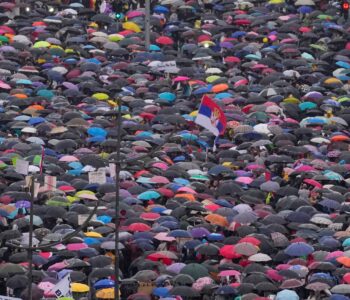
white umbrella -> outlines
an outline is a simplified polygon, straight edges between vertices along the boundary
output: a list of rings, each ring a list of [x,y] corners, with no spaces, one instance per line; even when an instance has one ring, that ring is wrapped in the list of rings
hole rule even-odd
[[[297,0],[295,3],[296,6],[314,6],[315,4],[316,3],[312,0]]]

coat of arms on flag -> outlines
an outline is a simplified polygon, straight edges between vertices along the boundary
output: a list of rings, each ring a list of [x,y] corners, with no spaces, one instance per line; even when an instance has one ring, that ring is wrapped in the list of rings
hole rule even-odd
[[[205,95],[202,99],[195,122],[200,125],[212,132],[216,137],[224,133],[226,126],[226,118],[220,106],[215,103],[212,99]]]

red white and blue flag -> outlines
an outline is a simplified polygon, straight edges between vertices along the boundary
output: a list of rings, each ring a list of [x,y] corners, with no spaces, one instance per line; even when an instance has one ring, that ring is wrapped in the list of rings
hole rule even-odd
[[[197,116],[195,120],[195,123],[205,128],[211,132],[217,137],[221,134],[223,134],[225,130],[226,126],[226,118],[220,106],[215,103],[211,98],[205,95],[203,96],[201,104],[199,108]]]

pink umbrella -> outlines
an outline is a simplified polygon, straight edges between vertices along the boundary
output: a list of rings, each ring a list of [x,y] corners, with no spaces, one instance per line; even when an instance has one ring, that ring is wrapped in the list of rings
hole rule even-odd
[[[48,281],[43,281],[39,283],[38,286],[41,290],[45,291],[49,291],[56,285]]]
[[[62,156],[59,160],[59,161],[64,162],[73,162],[78,161],[80,160],[76,157],[71,155],[66,155]]]
[[[213,283],[213,279],[209,277],[204,277],[197,279],[197,280],[192,286],[195,290],[200,291],[206,286]]]
[[[153,237],[156,239],[160,241],[162,241],[171,242],[176,240],[176,238],[168,236],[166,235],[169,233],[165,232],[161,232],[157,234]]]
[[[177,192],[182,192],[187,193],[196,194],[198,193],[194,190],[188,187],[182,187],[178,189]]]
[[[166,184],[170,183],[168,179],[166,177],[162,176],[155,176],[150,179],[150,180],[152,183],[161,184]]]
[[[246,79],[240,79],[242,80],[238,80],[238,81],[234,83],[234,87],[237,87],[242,85],[246,85],[250,82]]]
[[[178,76],[172,81],[177,82],[182,82],[190,80],[190,78],[186,76]]]
[[[338,257],[344,256],[344,252],[339,250],[335,251],[334,251],[328,254],[327,255],[325,258],[326,260],[330,260],[334,259]]]
[[[295,171],[300,172],[304,172],[313,171],[316,169],[311,166],[307,165],[301,165],[301,166],[295,169]]]
[[[264,169],[265,169],[265,166],[264,165],[252,164],[253,165],[249,165],[245,168],[248,170],[256,170],[261,169],[259,170]]]
[[[222,271],[217,275],[221,277],[232,276],[238,276],[242,274],[238,271],[234,270],[225,270],[223,271]]]
[[[130,19],[137,17],[144,16],[145,14],[144,12],[140,11],[131,11],[127,13],[126,16],[129,20]]]
[[[243,184],[249,184],[253,182],[253,179],[250,177],[246,177],[242,176],[244,177],[239,177],[235,179],[235,181]]]
[[[254,70],[269,68],[267,67],[269,66],[262,64],[255,64],[255,65],[250,68]]]
[[[166,170],[168,169],[168,165],[165,163],[161,162],[157,162],[157,163],[152,164],[152,167],[161,169],[162,170]]]
[[[63,269],[67,267],[69,265],[65,262],[60,262],[56,263],[52,265],[47,269],[50,271],[58,271]]]
[[[5,89],[11,89],[11,86],[6,83],[2,81],[0,81],[0,88]]]
[[[289,264],[279,264],[276,268],[276,270],[286,270],[290,268],[292,266]]]
[[[88,248],[88,245],[84,243],[71,243],[73,244],[68,244],[67,246],[67,250],[72,251],[78,251],[82,249]]]

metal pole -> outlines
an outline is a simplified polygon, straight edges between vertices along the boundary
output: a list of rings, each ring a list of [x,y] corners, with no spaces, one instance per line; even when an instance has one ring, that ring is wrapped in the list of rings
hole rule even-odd
[[[149,51],[150,43],[150,3],[151,5],[150,0],[145,0],[145,43],[146,51]]]
[[[115,220],[115,276],[115,289],[114,293],[115,295],[114,299],[119,300],[119,253],[118,249],[119,241],[119,225],[120,217],[119,198],[119,194],[120,186],[119,188],[120,170],[120,165],[121,143],[121,100],[122,99],[118,98],[117,131],[118,140],[117,141],[117,155],[115,165],[116,165],[115,176],[116,192],[115,215],[116,213]]]
[[[35,194],[34,196],[35,190],[35,178],[36,177],[32,176],[30,182],[30,190],[31,196],[30,201],[31,199],[29,226],[29,240],[28,251],[29,271],[29,278],[28,295],[30,300],[32,299],[32,292],[33,272],[33,268],[32,264],[33,256],[33,216],[34,212],[33,210],[34,200]]]

